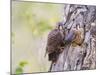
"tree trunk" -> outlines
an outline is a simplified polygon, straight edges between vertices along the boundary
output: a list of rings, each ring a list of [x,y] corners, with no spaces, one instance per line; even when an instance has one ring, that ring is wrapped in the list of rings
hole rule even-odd
[[[84,40],[81,46],[77,45],[78,46],[73,46],[72,43],[68,44],[64,47],[64,49],[62,53],[60,53],[59,58],[58,58],[56,63],[54,65],[52,62],[51,67],[52,68],[48,71],[64,71],[79,70],[84,70],[95,69],[96,67],[96,22],[95,24],[96,20],[96,7],[94,6],[83,5],[79,5],[67,4],[66,6],[65,4],[64,11],[64,28],[70,29],[70,32],[73,28],[73,26],[74,28],[76,24],[80,24],[81,27],[84,27],[85,24],[85,29]]]

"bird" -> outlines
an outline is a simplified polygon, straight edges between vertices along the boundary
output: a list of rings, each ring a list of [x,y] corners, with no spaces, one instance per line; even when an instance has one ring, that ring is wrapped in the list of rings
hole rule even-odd
[[[54,62],[56,62],[59,55],[62,51],[63,50],[64,42],[64,35],[62,29],[59,28],[63,26],[62,25],[61,23],[58,23],[56,27],[56,29],[55,27],[52,31],[51,29],[51,32],[49,32],[47,40],[46,50],[46,54],[48,54],[48,60]]]
[[[84,29],[80,27],[79,26],[78,24],[77,28],[74,33],[75,33],[75,37],[73,41],[73,43],[74,43],[80,46],[82,43],[84,39],[84,35],[85,37],[84,33]]]
[[[74,26],[70,31],[65,37],[65,40],[66,44],[72,44],[72,46],[76,46],[79,45],[79,47],[82,43],[84,39],[84,28],[80,27],[80,25],[78,23],[75,28]]]

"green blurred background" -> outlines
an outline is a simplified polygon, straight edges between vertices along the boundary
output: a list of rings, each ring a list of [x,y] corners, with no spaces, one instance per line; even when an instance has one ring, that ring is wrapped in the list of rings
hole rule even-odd
[[[15,74],[24,73],[42,72],[48,72],[50,65],[51,62],[48,61],[48,56],[44,57],[46,44],[47,38],[48,33],[54,28],[55,28],[56,23],[62,20],[63,10],[64,5],[62,4],[56,4],[46,3],[28,2],[24,2],[12,1],[12,73],[17,73]]]

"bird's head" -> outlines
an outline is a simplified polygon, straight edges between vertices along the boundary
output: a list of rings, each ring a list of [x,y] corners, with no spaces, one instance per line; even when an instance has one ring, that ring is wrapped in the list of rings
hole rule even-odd
[[[56,28],[60,30],[63,29],[63,25],[65,25],[61,22],[59,22],[56,24]]]

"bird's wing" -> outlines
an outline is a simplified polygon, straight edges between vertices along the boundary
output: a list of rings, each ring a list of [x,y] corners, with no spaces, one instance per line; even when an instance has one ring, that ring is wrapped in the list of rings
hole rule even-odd
[[[75,32],[73,31],[71,32],[69,32],[65,37],[65,41],[69,43],[73,41],[75,37]]]

